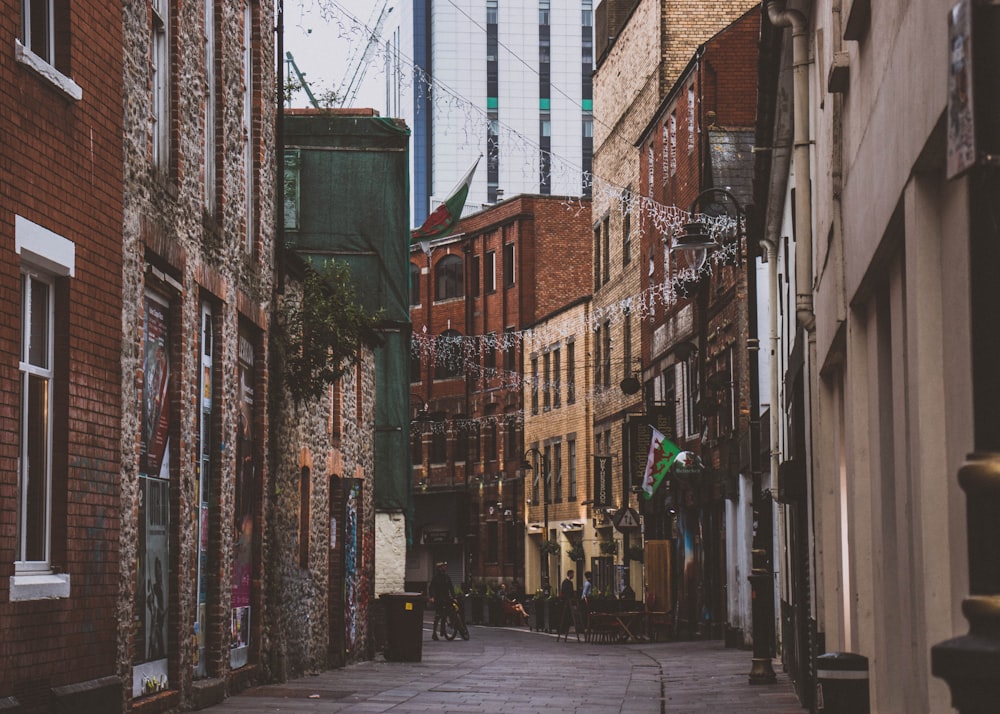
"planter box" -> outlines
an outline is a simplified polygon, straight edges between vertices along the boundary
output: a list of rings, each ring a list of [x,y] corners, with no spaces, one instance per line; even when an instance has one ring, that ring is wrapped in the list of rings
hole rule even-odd
[[[529,614],[529,628],[533,631],[541,631],[545,629],[546,623],[546,605],[544,601],[538,600],[530,600],[526,608]]]
[[[469,604],[467,623],[476,624],[482,624],[483,602],[483,595],[470,595],[467,600]]]
[[[502,602],[495,598],[490,598],[487,603],[488,621],[487,621],[490,626],[499,626],[502,624],[503,612]]]

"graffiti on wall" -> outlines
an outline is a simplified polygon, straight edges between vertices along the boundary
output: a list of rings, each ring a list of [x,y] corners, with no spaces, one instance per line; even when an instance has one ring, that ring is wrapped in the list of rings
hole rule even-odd
[[[348,480],[345,484],[347,488],[345,507],[344,568],[345,600],[345,643],[348,650],[353,651],[357,645],[359,613],[358,609],[359,587],[361,577],[360,536],[359,522],[362,509],[361,494],[361,482]]]
[[[254,541],[258,471],[255,458],[254,439],[254,348],[250,340],[241,332],[239,336],[238,383],[239,387],[237,425],[235,502],[233,514],[234,547],[231,600],[230,666],[237,668],[247,665],[250,640],[251,612],[251,585],[254,556]]]

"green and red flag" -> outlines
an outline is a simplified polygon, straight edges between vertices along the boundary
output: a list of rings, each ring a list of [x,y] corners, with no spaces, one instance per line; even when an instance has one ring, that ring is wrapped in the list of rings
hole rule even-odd
[[[652,427],[652,436],[645,470],[641,488],[643,495],[647,501],[651,498],[670,470],[680,451],[677,446],[656,429]]]
[[[420,227],[411,231],[411,243],[419,241],[427,241],[431,239],[446,236],[454,227],[460,218],[465,205],[472,179],[481,158],[481,154],[472,166],[445,201],[438,206],[426,219]]]

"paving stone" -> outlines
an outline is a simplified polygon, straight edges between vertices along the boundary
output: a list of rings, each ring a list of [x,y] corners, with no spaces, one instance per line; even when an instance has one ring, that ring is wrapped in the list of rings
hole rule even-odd
[[[607,645],[557,641],[554,636],[518,628],[473,627],[470,641],[430,641],[430,622],[426,622],[421,662],[393,663],[378,659],[286,683],[253,688],[204,711],[212,712],[273,713],[334,712],[348,714],[451,712],[458,714],[563,714],[729,714],[802,714],[788,677],[775,662],[778,684],[750,686],[751,652],[725,648],[721,641],[638,643]],[[320,699],[309,699],[311,693],[320,693]]]

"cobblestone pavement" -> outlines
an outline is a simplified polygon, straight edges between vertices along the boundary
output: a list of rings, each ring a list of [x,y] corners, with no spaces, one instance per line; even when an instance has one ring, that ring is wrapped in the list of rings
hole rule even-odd
[[[438,713],[486,713],[661,714],[803,714],[788,678],[775,661],[777,685],[748,685],[751,657],[750,651],[724,648],[721,641],[615,644],[579,643],[571,631],[568,641],[522,628],[471,627],[471,641],[431,641],[429,622],[424,623],[421,662],[386,662],[383,658],[282,683],[253,688],[204,711],[254,714],[263,712]]]

